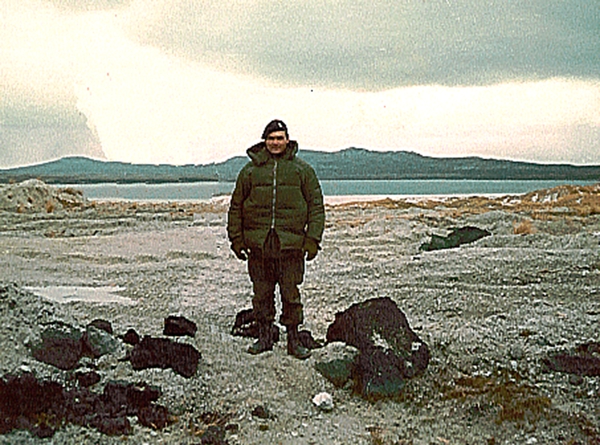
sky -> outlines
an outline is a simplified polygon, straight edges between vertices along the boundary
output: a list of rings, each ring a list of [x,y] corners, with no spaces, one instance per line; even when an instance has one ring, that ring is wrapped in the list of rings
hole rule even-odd
[[[600,1],[594,0],[151,0],[0,0],[0,168],[43,162],[72,154],[133,163],[205,164],[243,155],[249,146],[259,141],[264,126],[274,118],[286,121],[291,135],[303,149],[334,151],[354,147],[385,151],[404,150],[437,157],[475,156],[538,162],[600,165]]]

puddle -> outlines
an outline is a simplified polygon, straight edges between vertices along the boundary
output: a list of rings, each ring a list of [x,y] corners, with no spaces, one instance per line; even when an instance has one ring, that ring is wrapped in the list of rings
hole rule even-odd
[[[48,286],[46,287],[25,287],[25,289],[37,295],[47,299],[61,303],[65,303],[77,301],[96,303],[115,303],[129,305],[135,305],[137,301],[114,294],[125,289],[124,287],[115,286],[93,287],[65,286]]]

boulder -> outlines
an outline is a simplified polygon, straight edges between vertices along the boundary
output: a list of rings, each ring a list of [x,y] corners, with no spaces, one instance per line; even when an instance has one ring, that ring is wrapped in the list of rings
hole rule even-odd
[[[452,231],[445,237],[444,237],[433,234],[429,243],[425,243],[420,246],[420,251],[431,251],[458,247],[463,244],[471,243],[484,237],[490,236],[492,234],[486,230],[471,226],[465,226],[467,227],[449,229]]]
[[[32,355],[38,360],[64,370],[71,370],[75,368],[83,356],[97,358],[106,354],[116,352],[120,346],[119,342],[111,335],[105,331],[97,328],[90,324],[85,331],[63,322],[53,322],[41,334],[41,341],[31,347]]]
[[[148,336],[144,336],[140,343],[134,346],[129,356],[133,369],[137,370],[151,368],[173,369],[177,373],[187,378],[191,377],[196,373],[201,354],[192,345],[174,342],[169,339],[155,338]]]
[[[411,378],[424,372],[429,362],[429,348],[410,327],[405,316],[390,298],[377,298],[353,305],[345,311],[336,314],[334,322],[328,327],[327,342],[343,342],[356,348],[361,352],[351,363],[351,374],[356,392],[370,400],[396,397],[401,394],[405,379]],[[342,364],[336,368],[343,370]],[[330,363],[330,368],[337,364]]]

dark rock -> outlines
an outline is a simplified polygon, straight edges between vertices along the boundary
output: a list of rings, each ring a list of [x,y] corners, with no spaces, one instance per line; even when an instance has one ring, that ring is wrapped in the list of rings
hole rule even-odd
[[[82,372],[76,373],[75,377],[79,385],[83,387],[88,387],[98,383],[101,379],[100,375],[94,371],[88,372]]]
[[[235,336],[239,336],[251,338],[258,338],[258,326],[252,309],[244,309],[237,314],[231,334]],[[273,325],[272,335],[274,344],[280,341],[280,330],[277,325]]]
[[[146,384],[135,385],[128,383],[114,382],[110,382],[105,386],[102,397],[102,400],[106,411],[113,415],[121,413],[128,415],[137,415],[141,409],[149,406],[161,396],[161,391]]]
[[[542,360],[549,370],[574,374],[582,376],[600,376],[600,358],[592,356],[563,354],[557,354],[553,356]]]
[[[97,358],[105,354],[113,352],[117,349],[118,345],[115,339],[108,333],[91,325],[89,325],[84,333],[78,328],[69,325],[62,322],[54,322],[41,333],[41,343],[32,346],[32,355],[38,360],[64,370],[71,370],[75,368],[81,358],[85,356]]]
[[[253,416],[262,419],[271,419],[274,417],[265,407],[261,405],[257,405],[253,410],[251,413]]]
[[[315,367],[319,373],[337,387],[344,387],[351,378],[354,367],[354,360],[350,359],[336,359],[328,362],[319,362],[315,363]]]
[[[137,345],[140,341],[140,337],[138,333],[133,329],[129,329],[123,337],[123,341],[128,344],[133,345]]]
[[[400,396],[405,385],[405,380],[409,375],[405,366],[405,361],[390,350],[376,349],[370,352],[360,352],[357,362],[352,371],[352,376],[355,383],[355,390],[365,398],[372,401],[383,399],[396,398]]]
[[[33,357],[40,361],[51,365],[63,370],[71,370],[75,368],[83,354],[82,344],[81,340],[74,340],[70,338],[57,338],[47,337],[42,339],[42,343],[32,348],[32,353]]]
[[[26,429],[41,437],[46,437],[59,426],[64,415],[65,405],[65,393],[61,385],[55,382],[39,382],[31,373],[20,376],[7,375],[6,380],[0,380],[0,433],[4,434],[16,429]]]
[[[171,421],[168,409],[154,403],[161,395],[160,390],[143,383],[136,384],[115,382],[108,383],[101,394],[95,393],[84,387],[65,390],[59,383],[50,381],[38,381],[31,373],[18,376],[9,375],[0,380],[0,434],[6,434],[15,429],[24,429],[41,438],[52,437],[57,429],[67,423],[95,428],[107,435],[121,435],[130,434],[132,429],[127,416],[137,416],[140,424],[157,429],[163,429]]]
[[[404,385],[403,380],[421,374],[429,364],[429,349],[411,329],[405,316],[390,298],[377,298],[353,305],[345,311],[336,314],[335,320],[327,330],[327,342],[340,341],[359,349],[360,353],[353,362],[352,377],[355,382],[355,390],[367,399],[374,399],[398,396]]]
[[[252,309],[246,309],[241,311],[237,314],[231,334],[235,336],[240,336],[252,338],[258,338],[258,325],[255,319],[254,314]],[[280,330],[277,325],[273,325],[272,335],[274,344],[275,343],[279,342],[280,336]]]
[[[302,330],[300,331],[299,332],[299,339],[301,344],[306,348],[311,349],[315,349],[322,348],[323,344],[319,342],[314,339],[311,332],[307,330]]]
[[[94,319],[90,324],[90,326],[94,326],[96,328],[104,331],[107,333],[112,335],[113,333],[112,325],[109,321],[101,319]]]
[[[492,234],[486,230],[471,226],[459,228],[453,228],[449,234],[445,237],[436,235],[432,235],[430,243],[425,243],[420,246],[420,250],[425,251],[431,251],[458,247],[463,244],[471,243],[484,237],[490,236]]]
[[[193,322],[181,316],[168,316],[164,321],[164,327],[163,334],[170,336],[187,336],[194,337],[197,331],[197,325]]]
[[[255,319],[254,314],[252,309],[244,309],[237,314],[231,334],[235,336],[240,336],[252,338],[258,338],[258,325]],[[299,339],[301,344],[308,349],[315,349],[320,348],[324,345],[314,339],[311,332],[307,330],[301,330],[299,333]],[[272,334],[274,344],[280,341],[280,330],[277,325],[273,325],[273,330]]]
[[[193,346],[186,344],[176,343],[168,339],[154,338],[149,336],[145,336],[140,343],[135,346],[131,352],[130,359],[133,368],[137,370],[142,369],[153,368],[172,369],[179,374],[188,378],[193,376],[196,372],[198,364],[201,355]]]

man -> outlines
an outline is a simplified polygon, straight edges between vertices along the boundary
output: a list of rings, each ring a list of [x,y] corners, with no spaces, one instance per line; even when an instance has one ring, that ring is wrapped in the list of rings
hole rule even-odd
[[[248,270],[253,286],[253,311],[259,332],[258,340],[247,350],[252,354],[259,354],[273,349],[273,334],[275,314],[275,288],[278,284],[282,302],[281,324],[287,327],[287,353],[299,359],[309,358],[311,352],[300,344],[298,333],[298,325],[303,323],[303,308],[298,286],[303,280],[305,265],[304,261],[314,259],[318,252],[324,227],[325,215],[321,188],[313,167],[297,157],[298,143],[290,139],[285,123],[279,120],[272,120],[266,127],[262,135],[263,141],[246,150],[250,160],[239,173],[229,209],[227,229],[232,250],[240,260],[248,260]]]

